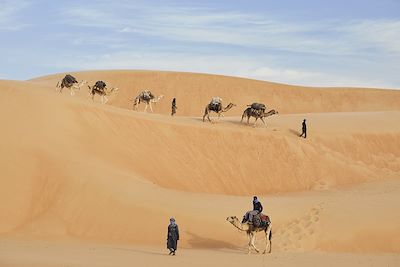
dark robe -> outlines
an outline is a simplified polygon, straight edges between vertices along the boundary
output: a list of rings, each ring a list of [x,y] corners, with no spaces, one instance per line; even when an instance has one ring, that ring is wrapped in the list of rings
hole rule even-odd
[[[178,250],[177,249],[177,243],[179,239],[179,232],[178,225],[176,224],[171,224],[168,226],[167,243],[167,248],[172,251]]]

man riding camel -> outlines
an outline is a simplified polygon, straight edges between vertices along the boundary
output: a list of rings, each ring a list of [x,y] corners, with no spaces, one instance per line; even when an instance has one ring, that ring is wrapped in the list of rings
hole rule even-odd
[[[247,217],[247,222],[250,224],[252,224],[254,216],[259,214],[263,211],[263,207],[261,203],[258,199],[257,196],[254,196],[253,199],[253,209],[252,211],[248,211],[245,216],[245,220]]]

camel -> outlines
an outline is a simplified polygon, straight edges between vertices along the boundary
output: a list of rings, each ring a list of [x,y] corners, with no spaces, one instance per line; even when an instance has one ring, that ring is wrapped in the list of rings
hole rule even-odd
[[[264,110],[256,110],[250,107],[248,107],[243,113],[241,121],[242,122],[244,117],[247,116],[247,124],[249,124],[249,121],[250,117],[255,117],[256,119],[253,126],[255,126],[258,119],[262,119],[261,120],[266,126],[264,119],[262,118],[267,117],[276,114],[278,114],[278,111],[273,110],[269,110],[266,114]]]
[[[206,106],[205,111],[203,117],[203,123],[205,120],[206,115],[210,123],[211,121],[210,117],[209,115],[211,111],[215,112],[218,114],[218,118],[219,120],[220,116],[223,116],[222,112],[226,112],[236,105],[232,103],[230,103],[224,108],[223,109],[222,104],[217,105],[213,105],[212,101],[211,103],[210,103]]]
[[[113,87],[109,89],[106,87],[102,90],[100,90],[93,87],[95,86],[89,86],[88,84],[89,92],[89,97],[91,96],[93,103],[95,94],[97,94],[101,96],[101,102],[102,104],[106,104],[108,100],[107,96],[111,95],[118,92],[119,88]]]
[[[266,253],[268,248],[269,248],[268,253],[271,253],[272,247],[272,235],[271,220],[266,226],[262,227],[256,227],[251,224],[247,223],[241,223],[237,217],[235,216],[231,216],[226,218],[226,220],[232,224],[234,226],[241,231],[242,231],[246,232],[249,238],[248,248],[248,252],[250,255],[251,251],[251,247],[253,247],[258,254],[260,252],[258,248],[257,249],[254,243],[255,243],[255,237],[257,232],[258,232],[265,231],[266,243],[265,249],[263,253],[264,254]]]
[[[148,90],[144,90],[146,91],[142,91],[133,101],[134,101],[133,108],[136,110],[138,110],[138,105],[142,102],[144,102],[146,106],[145,107],[144,111],[146,112],[147,111],[147,107],[150,106],[150,109],[152,113],[153,111],[151,104],[152,103],[156,103],[161,100],[164,96],[162,95],[156,97]]]
[[[87,83],[87,81],[83,80],[77,85],[74,84],[77,83],[78,83],[74,77],[70,75],[66,75],[62,80],[58,82],[56,86],[56,91],[58,87],[59,89],[59,93],[62,93],[62,90],[64,87],[70,89],[71,96],[75,95],[75,93],[74,89],[80,90],[80,89],[83,85]]]

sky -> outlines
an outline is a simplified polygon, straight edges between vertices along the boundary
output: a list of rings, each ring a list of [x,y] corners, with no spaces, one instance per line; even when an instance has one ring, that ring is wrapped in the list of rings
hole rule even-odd
[[[194,72],[229,75],[289,84],[312,86],[331,86],[393,88],[400,89],[400,0],[394,0],[216,0],[116,0],[112,1],[94,0],[84,1],[68,0],[0,0],[0,79],[24,80],[53,73],[101,69],[137,69]]]

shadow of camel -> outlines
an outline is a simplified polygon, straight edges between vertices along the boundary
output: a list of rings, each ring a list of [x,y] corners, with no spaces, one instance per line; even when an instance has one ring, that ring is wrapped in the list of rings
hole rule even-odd
[[[202,237],[193,233],[189,232],[186,232],[190,238],[188,241],[189,245],[190,245],[194,248],[205,249],[203,248],[210,249],[223,249],[238,250],[242,250],[242,248],[230,243],[224,241],[213,239]]]

